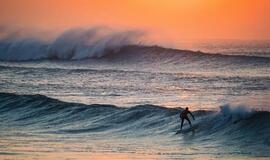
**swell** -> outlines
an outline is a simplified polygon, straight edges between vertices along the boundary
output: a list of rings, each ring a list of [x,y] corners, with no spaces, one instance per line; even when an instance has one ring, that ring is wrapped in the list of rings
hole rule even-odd
[[[16,61],[43,60],[53,60],[54,64],[59,62],[62,64],[69,60],[85,60],[82,64],[113,64],[126,65],[141,64],[144,66],[149,66],[158,64],[168,66],[176,66],[181,69],[181,67],[188,69],[197,67],[202,69],[202,67],[212,69],[210,68],[223,69],[225,65],[226,69],[237,69],[256,68],[260,67],[268,69],[270,62],[270,57],[258,57],[254,56],[234,55],[210,54],[199,52],[195,52],[186,50],[182,50],[159,47],[160,46],[151,46],[129,45],[125,45],[123,46],[118,46],[118,48],[110,49],[103,48],[98,55],[86,52],[83,54],[77,53],[77,51],[72,54],[74,56],[62,56],[58,55],[53,57],[48,48],[46,52],[31,53],[29,56],[24,57],[24,53],[27,53],[27,51],[23,53],[21,50],[19,56],[11,54],[5,54],[9,57],[5,57],[4,51],[0,51],[0,61]],[[75,54],[81,54],[79,59],[76,58]],[[52,53],[57,54],[65,55],[65,53]],[[81,61],[76,62],[72,61],[75,63],[80,63]],[[35,55],[33,58],[32,54]]]
[[[56,134],[97,134],[104,135],[109,134],[133,136],[167,135],[173,135],[180,128],[179,115],[183,108],[169,108],[152,105],[143,105],[127,108],[123,108],[112,105],[93,104],[91,105],[64,102],[41,95],[19,95],[11,93],[0,93],[0,126],[6,128],[10,126],[26,129],[37,130],[41,132]],[[266,111],[257,111],[251,110],[246,107],[232,107],[229,105],[220,106],[220,111],[214,111],[198,110],[193,112],[196,120],[192,123],[199,126],[196,132],[197,138],[202,140],[208,137],[217,137],[221,136],[239,142],[251,141],[255,144],[261,144],[270,146],[269,138],[270,126],[270,113]],[[184,128],[188,127],[186,124]]]
[[[184,64],[188,62],[191,62],[200,64],[217,63],[240,64],[269,64],[270,60],[270,57],[249,56],[247,55],[229,55],[206,53],[198,51],[196,52],[188,50],[182,50],[170,48],[166,48],[158,46],[150,46],[130,45],[123,46],[116,52],[108,52],[101,58],[106,59],[120,61],[127,61],[132,62],[132,61],[136,62],[145,61],[149,63],[153,62],[155,63],[176,64],[176,65],[180,64]]]

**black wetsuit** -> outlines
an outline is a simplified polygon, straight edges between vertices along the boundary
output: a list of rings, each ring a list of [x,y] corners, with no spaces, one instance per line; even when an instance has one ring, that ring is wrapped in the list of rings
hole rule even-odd
[[[182,131],[182,127],[185,119],[187,120],[191,128],[192,126],[192,125],[188,117],[188,113],[189,114],[193,117],[194,120],[194,117],[190,111],[186,110],[182,111],[182,113],[180,114],[181,122],[181,129]]]

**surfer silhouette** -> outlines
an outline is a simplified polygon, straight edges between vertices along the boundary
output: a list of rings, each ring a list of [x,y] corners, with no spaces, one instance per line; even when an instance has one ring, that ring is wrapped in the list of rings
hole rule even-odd
[[[188,117],[188,115],[189,113],[192,117],[194,121],[195,119],[192,113],[190,112],[188,107],[187,106],[185,110],[181,112],[180,116],[181,120],[181,129],[182,131],[182,127],[185,119],[187,120],[190,126],[191,128],[192,126],[192,125]]]

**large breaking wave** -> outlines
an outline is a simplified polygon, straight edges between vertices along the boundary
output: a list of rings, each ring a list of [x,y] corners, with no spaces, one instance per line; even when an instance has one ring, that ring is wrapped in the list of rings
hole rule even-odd
[[[40,131],[44,133],[61,134],[99,134],[103,135],[110,134],[114,134],[118,136],[143,136],[158,135],[162,134],[175,136],[175,132],[179,129],[179,114],[182,108],[167,108],[159,106],[149,105],[143,105],[126,108],[117,107],[113,105],[104,105],[98,104],[88,105],[76,103],[70,103],[64,102],[41,95],[19,95],[8,93],[0,93],[0,118],[2,127],[6,125],[18,126]],[[242,107],[233,107],[227,105],[220,107],[220,111],[209,111],[203,110],[193,111],[196,119],[193,123],[198,124],[198,128],[196,131],[196,135],[199,140],[204,140],[210,137],[220,137],[230,140],[235,141],[235,144],[244,143],[248,143],[248,145],[256,145],[261,146],[263,145],[270,146],[270,113],[266,111],[255,111]]]
[[[20,36],[16,37],[16,34],[8,34],[4,36],[0,37],[0,60],[18,61],[27,60],[50,59],[68,59],[73,60],[91,58],[97,57],[101,57],[105,54],[112,51],[116,51],[123,46],[127,45],[138,44],[140,43],[140,38],[144,35],[143,31],[132,30],[126,31],[115,31],[109,28],[103,27],[96,27],[89,29],[75,29],[69,30],[61,34],[52,40],[46,41],[40,38],[36,38],[24,36]]]
[[[143,45],[144,41],[145,32],[138,30],[118,31],[104,27],[94,27],[96,28],[84,29],[75,29],[69,30],[49,40],[43,40],[42,37],[28,36],[22,34],[22,33],[13,32],[4,35],[0,34],[0,60],[5,61],[23,61],[49,59],[70,60],[79,60],[93,58],[120,58],[120,60],[133,59],[152,61],[154,59],[167,62],[170,61],[177,62],[179,59],[184,60],[192,58],[196,60],[199,60],[203,58],[212,59],[220,58],[218,60],[226,58],[230,60],[237,60],[245,59],[243,60],[270,62],[270,57],[262,57],[239,55],[233,55],[210,54],[185,50],[181,50],[156,46]]]

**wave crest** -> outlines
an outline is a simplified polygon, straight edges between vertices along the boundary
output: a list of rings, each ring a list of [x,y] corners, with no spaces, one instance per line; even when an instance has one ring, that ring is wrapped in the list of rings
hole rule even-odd
[[[17,61],[28,60],[51,59],[64,59],[75,60],[89,58],[100,57],[109,52],[116,51],[123,46],[130,45],[139,44],[140,40],[145,33],[145,32],[137,30],[121,31],[116,31],[112,29],[104,27],[97,27],[89,29],[74,29],[64,32],[51,42],[44,41],[40,39],[36,38],[31,38],[27,37],[21,38],[16,38],[13,33],[11,37],[5,36],[0,42],[0,60]]]

